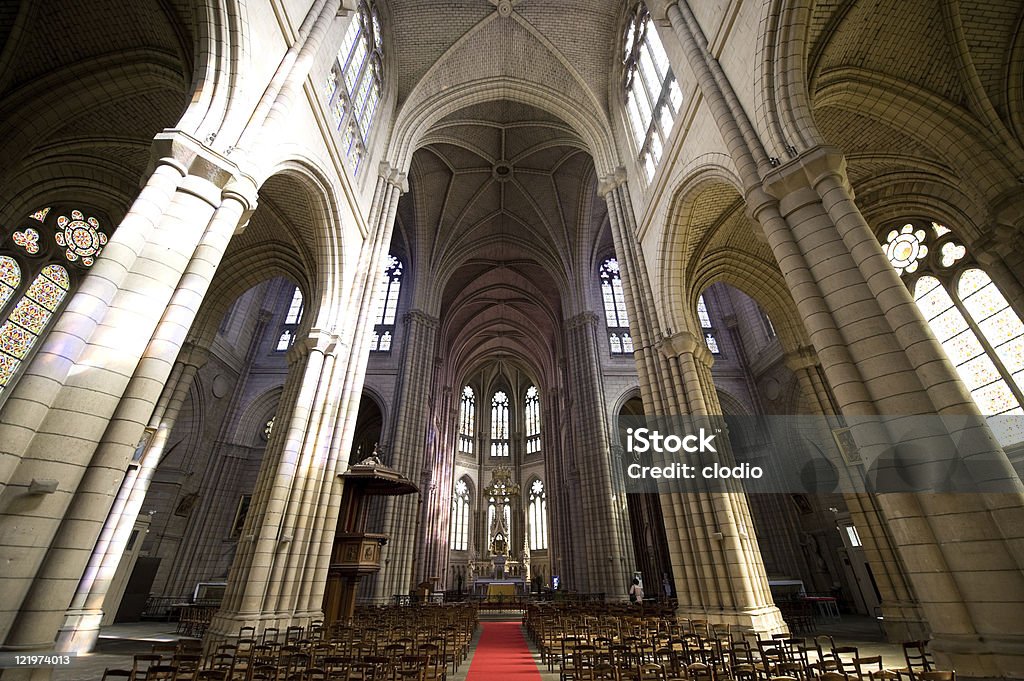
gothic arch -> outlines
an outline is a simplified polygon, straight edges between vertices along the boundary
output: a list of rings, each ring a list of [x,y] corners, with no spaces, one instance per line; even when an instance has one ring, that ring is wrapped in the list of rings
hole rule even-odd
[[[346,253],[359,248],[345,243],[345,236],[354,230],[345,229],[338,219],[343,205],[335,184],[321,167],[319,162],[302,150],[287,146],[282,148],[282,158],[277,161],[269,177],[287,178],[295,182],[306,195],[310,205],[310,218],[316,222],[312,231],[314,241],[312,245],[314,255],[307,267],[312,286],[308,289],[310,310],[316,310],[316,315],[310,315],[318,328],[332,328],[340,322],[333,311],[342,308],[341,302],[344,298],[350,283],[347,279],[350,275],[345,268]],[[365,225],[359,225],[359,233],[365,232]],[[321,310],[331,316],[321,319]]]
[[[275,249],[268,255],[263,246],[252,246],[243,251],[236,252],[218,271],[205,297],[204,302],[189,333],[189,341],[201,347],[208,347],[216,335],[222,319],[237,299],[247,291],[265,281],[278,277],[286,278],[296,284],[303,293],[304,300],[310,300],[306,293],[310,290],[310,284],[302,263],[295,254],[281,249]],[[302,326],[308,329],[310,316],[303,315]]]
[[[244,407],[234,423],[231,438],[234,442],[256,447],[263,447],[267,444],[263,436],[263,429],[268,420],[276,415],[284,387],[280,385],[268,389],[252,398]]]
[[[608,174],[620,165],[607,121],[599,114],[581,107],[568,106],[563,94],[541,85],[517,81],[502,77],[488,77],[456,89],[443,89],[416,103],[412,95],[397,115],[387,157],[393,167],[408,168],[412,154],[421,146],[436,122],[445,116],[475,104],[504,99],[536,107],[563,120],[581,137],[586,148],[593,158],[600,175]]]
[[[706,236],[707,228],[698,231],[693,225],[700,220],[709,223],[717,220],[723,211],[741,201],[739,185],[734,183],[735,177],[726,166],[707,161],[694,169],[679,182],[673,192],[659,249],[655,291],[658,296],[663,319],[668,328],[676,331],[688,328],[687,317],[680,317],[680,310],[690,309],[687,302],[693,285],[687,278],[702,239]],[[711,206],[701,207],[698,202],[717,192],[719,197]],[[701,214],[695,218],[695,211]]]
[[[790,352],[811,343],[791,294],[777,265],[743,252],[717,250],[702,254],[700,268],[695,274],[685,308],[690,317],[695,315],[698,296],[711,284],[721,282],[732,286],[758,303],[770,318],[784,349]]]
[[[813,0],[771,0],[763,5],[759,32],[757,37],[754,108],[758,113],[758,128],[767,135],[778,157],[791,146],[798,151],[824,142],[814,122],[808,89],[807,60],[807,28],[812,12]]]

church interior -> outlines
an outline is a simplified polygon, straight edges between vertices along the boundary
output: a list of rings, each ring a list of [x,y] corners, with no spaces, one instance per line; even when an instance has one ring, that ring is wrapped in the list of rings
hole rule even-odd
[[[13,1],[0,4],[0,566],[0,678],[249,681],[600,681],[941,681],[1024,678],[1024,1],[1013,0],[140,0]],[[636,488],[629,465],[647,461],[627,444],[626,424],[679,417],[710,425],[724,465],[780,467],[808,447],[767,424],[814,424],[819,464],[769,490],[742,481]],[[965,465],[933,485],[927,468],[947,450]],[[892,455],[904,486],[885,487],[870,465]]]

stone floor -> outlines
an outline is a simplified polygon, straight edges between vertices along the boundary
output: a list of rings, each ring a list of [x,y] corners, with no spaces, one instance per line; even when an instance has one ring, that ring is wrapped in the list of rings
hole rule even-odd
[[[103,629],[96,651],[74,659],[69,667],[57,668],[53,674],[54,681],[98,681],[106,668],[130,668],[134,654],[151,652],[152,644],[177,640],[180,636],[175,633],[175,623],[141,623],[112,625]],[[885,666],[895,668],[904,666],[902,650],[899,645],[884,642],[877,624],[872,618],[846,615],[842,619],[820,623],[816,635],[831,634],[838,645],[856,645],[862,657],[881,655]],[[474,639],[469,659],[460,666],[458,673],[449,675],[449,681],[464,681],[472,660],[476,639]],[[549,673],[540,661],[539,655],[531,643],[531,648],[535,656],[544,681],[557,681],[558,672]],[[506,616],[502,619],[518,619],[511,616]]]

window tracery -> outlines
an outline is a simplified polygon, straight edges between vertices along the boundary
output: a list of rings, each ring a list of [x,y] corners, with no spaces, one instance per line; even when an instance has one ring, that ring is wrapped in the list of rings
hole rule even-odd
[[[468,485],[464,479],[455,481],[452,505],[450,540],[450,546],[452,550],[464,551],[468,549],[470,517],[470,493]]]
[[[526,453],[531,454],[539,452],[541,448],[540,427],[539,393],[536,386],[531,386],[527,389],[524,410],[524,415],[526,439]]]
[[[101,253],[109,238],[102,219],[78,207],[68,209],[46,206],[27,215],[27,221],[7,230],[0,228],[0,399],[15,379],[39,343],[77,281],[78,273],[91,267]]]
[[[626,115],[639,158],[648,182],[652,180],[682,103],[682,93],[669,65],[667,56],[645,4],[639,2],[631,13],[625,36],[623,57]]]
[[[609,258],[602,263],[599,273],[606,321],[609,337],[610,350],[613,355],[632,354],[634,350],[633,341],[630,334],[628,314],[626,309],[619,265],[615,258]]]
[[[403,262],[393,255],[390,255],[379,285],[377,315],[375,321],[375,326],[371,340],[370,351],[385,353],[391,350],[394,333],[397,308],[402,280]]]
[[[370,130],[383,92],[384,78],[383,65],[384,53],[380,18],[374,3],[364,0],[359,2],[357,12],[349,26],[340,49],[324,83],[324,91],[329,111],[342,135],[342,149],[353,175],[357,175],[362,161],[366,154]]]
[[[528,506],[529,542],[531,551],[547,550],[547,540],[547,520],[546,495],[543,482],[539,479],[535,479],[531,485]]]
[[[464,386],[460,402],[459,448],[459,451],[468,454],[472,454],[474,450],[475,418],[475,394],[470,386]]]
[[[491,423],[491,457],[509,457],[509,409],[508,396],[504,391],[499,390],[494,393],[492,400]]]
[[[942,224],[910,221],[885,233],[883,248],[887,257],[908,286],[923,316],[968,389],[982,414],[990,417],[1024,415],[1024,324],[987,273],[974,261],[965,245],[952,230]],[[1024,431],[1013,420],[997,419],[990,421],[997,438],[1005,445],[1024,440]]]

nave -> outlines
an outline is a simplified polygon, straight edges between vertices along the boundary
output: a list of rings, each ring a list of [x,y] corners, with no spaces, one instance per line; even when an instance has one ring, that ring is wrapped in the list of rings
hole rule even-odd
[[[673,603],[650,600],[641,606],[578,601],[485,604],[479,605],[413,605],[360,609],[351,622],[257,633],[245,626],[229,643],[205,642],[170,631],[165,624],[116,625],[105,630],[98,650],[79,661],[72,672],[56,673],[57,681],[83,681],[94,678],[169,681],[484,681],[776,681],[955,681],[955,672],[938,671],[924,641],[905,642],[902,646],[884,642],[878,624],[865,617],[809,624],[803,635],[781,634],[766,638],[745,627],[724,626],[674,616]]]

